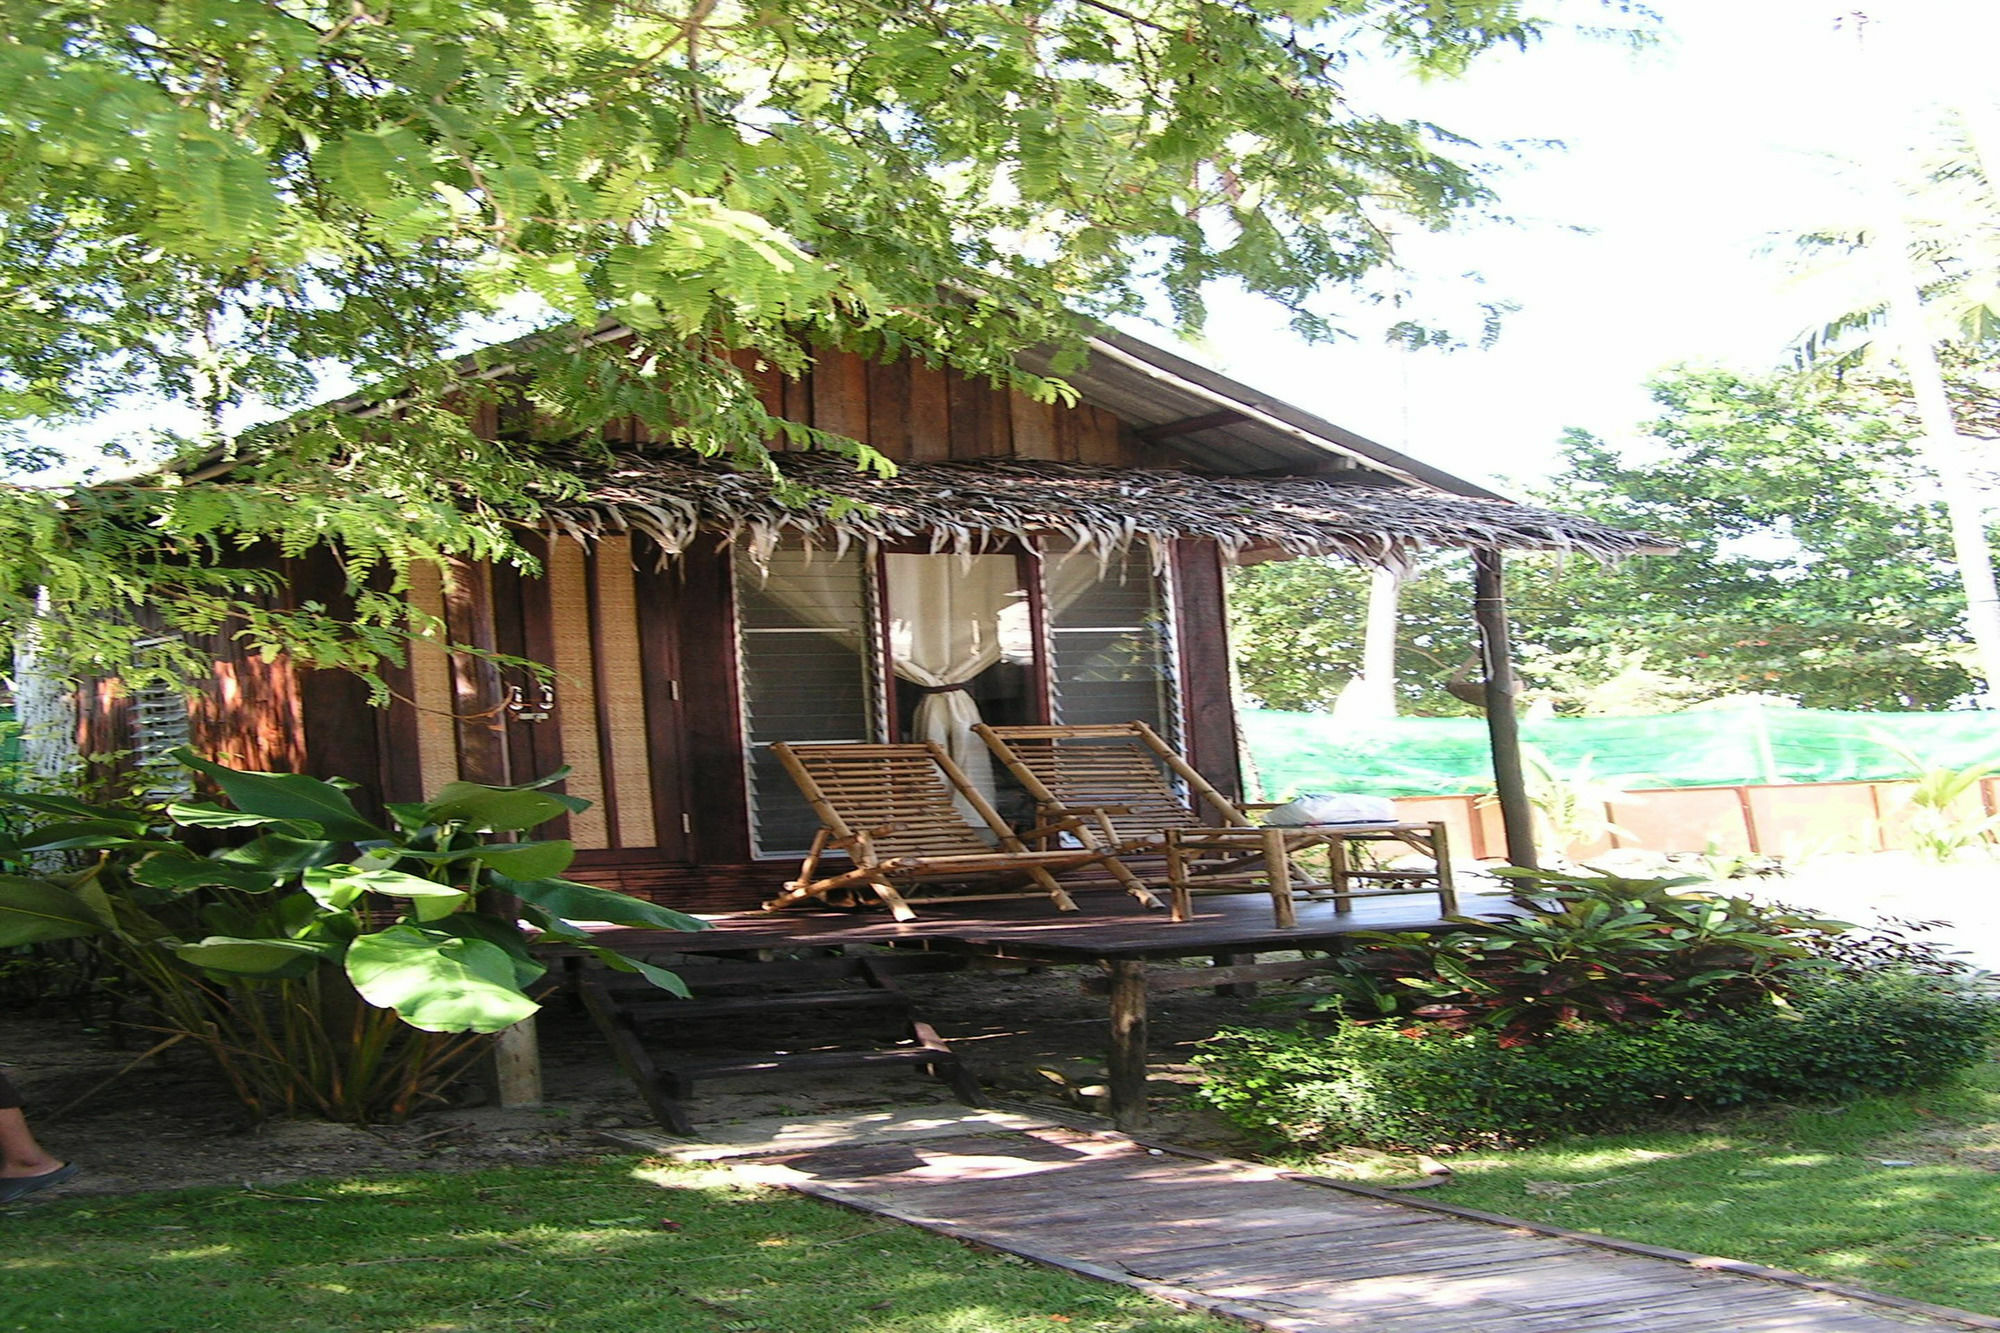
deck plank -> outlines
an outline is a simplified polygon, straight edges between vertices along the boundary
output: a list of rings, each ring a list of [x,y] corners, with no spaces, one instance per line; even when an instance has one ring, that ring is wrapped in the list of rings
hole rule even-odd
[[[1265,1167],[1141,1147],[1119,1137],[1062,1128],[1032,1128],[889,1145],[835,1147],[763,1158],[769,1178],[813,1194],[1097,1276],[1287,1333],[1648,1333],[1905,1333],[1913,1329],[2000,1328],[2000,1320],[1969,1314],[1953,1320],[1786,1283],[1612,1249],[1573,1238],[1318,1186]]]

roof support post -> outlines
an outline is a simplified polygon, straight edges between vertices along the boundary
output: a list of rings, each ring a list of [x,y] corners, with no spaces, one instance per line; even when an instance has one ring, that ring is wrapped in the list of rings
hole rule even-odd
[[[1532,809],[1528,797],[1520,748],[1516,696],[1517,679],[1512,664],[1510,631],[1505,597],[1502,557],[1496,549],[1475,550],[1475,613],[1480,635],[1485,704],[1497,798],[1501,811],[1509,863],[1534,870],[1538,865],[1534,843]]]

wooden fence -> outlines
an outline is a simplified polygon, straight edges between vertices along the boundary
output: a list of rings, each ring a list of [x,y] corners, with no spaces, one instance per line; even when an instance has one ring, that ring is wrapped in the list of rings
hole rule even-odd
[[[1842,782],[1638,789],[1592,805],[1602,810],[1602,832],[1565,850],[1571,858],[1585,860],[1611,849],[1797,857],[1834,852],[1865,853],[1910,847],[1912,828],[1911,781]],[[1480,859],[1505,859],[1505,844],[1498,807],[1489,798],[1470,794],[1397,798],[1398,817],[1414,820],[1443,820],[1449,827],[1456,855]],[[1953,826],[1967,830],[2000,811],[2000,778],[1983,780],[1951,809]]]

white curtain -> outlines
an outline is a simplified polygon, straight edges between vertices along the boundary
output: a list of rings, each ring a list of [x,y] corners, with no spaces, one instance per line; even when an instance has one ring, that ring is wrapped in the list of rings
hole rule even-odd
[[[964,687],[985,670],[1002,661],[1032,662],[1033,648],[1027,601],[1014,556],[888,555],[885,564],[891,657],[896,675],[926,690],[910,723],[913,737],[939,743],[990,801],[995,791],[989,751],[970,728],[982,718]]]

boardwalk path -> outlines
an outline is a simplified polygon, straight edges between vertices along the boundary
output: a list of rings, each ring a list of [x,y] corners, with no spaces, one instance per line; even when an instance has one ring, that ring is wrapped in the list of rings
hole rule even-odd
[[[764,1157],[759,1172],[792,1188],[1083,1272],[1114,1278],[1167,1297],[1291,1333],[1366,1330],[1371,1333],[1888,1333],[1972,1327],[2000,1329],[2000,1320],[1890,1307],[1808,1288],[1454,1216],[1403,1202],[1309,1184],[1274,1169],[1152,1150],[1119,1137],[1048,1127],[907,1142],[835,1147]]]

